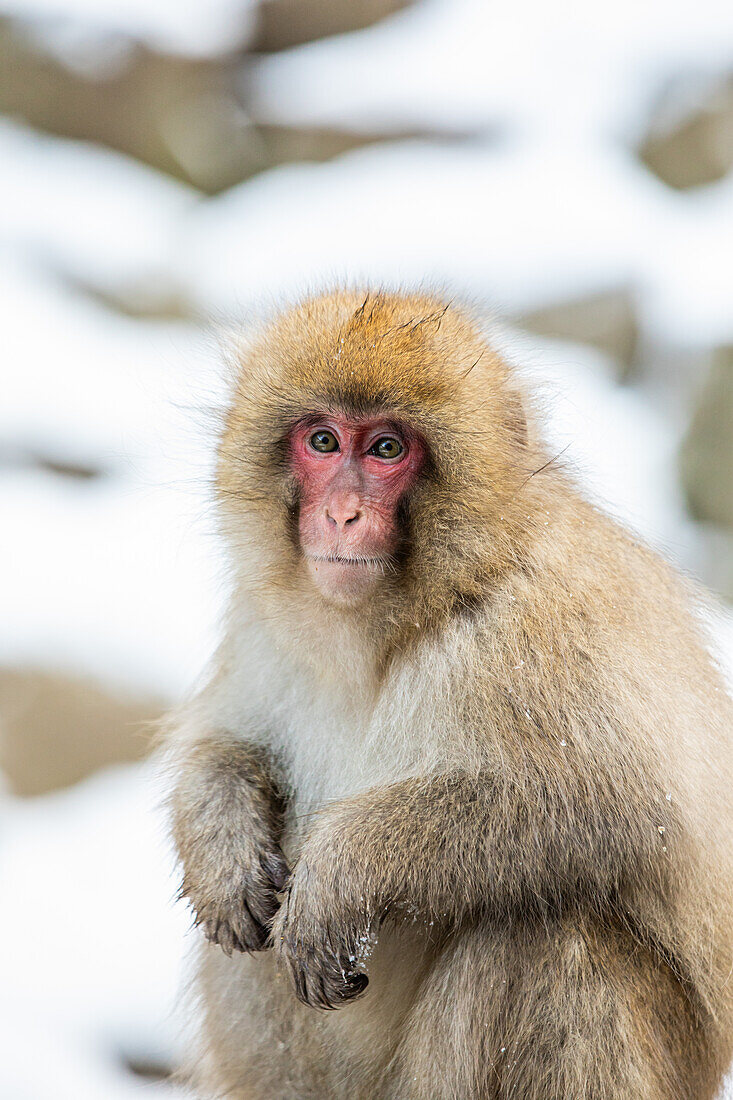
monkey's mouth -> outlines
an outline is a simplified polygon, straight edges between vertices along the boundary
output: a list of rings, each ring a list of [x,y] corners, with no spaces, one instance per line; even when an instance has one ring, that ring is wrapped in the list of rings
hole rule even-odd
[[[359,603],[383,583],[387,572],[394,572],[395,567],[387,556],[361,553],[334,553],[305,552],[305,561],[313,583],[326,599],[341,604],[350,604]]]
[[[347,556],[336,554],[307,554],[308,558],[316,567],[320,564],[329,564],[359,567],[384,573],[389,567],[389,563],[386,559],[379,557],[372,557],[361,555]]]

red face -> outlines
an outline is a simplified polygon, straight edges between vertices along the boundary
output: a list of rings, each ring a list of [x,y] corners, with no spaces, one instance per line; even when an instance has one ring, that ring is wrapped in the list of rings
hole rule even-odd
[[[389,568],[400,540],[397,510],[400,501],[415,483],[424,462],[425,447],[417,436],[384,420],[354,420],[332,415],[302,422],[291,432],[290,451],[293,472],[300,486],[299,542],[314,582],[324,595],[342,603],[365,598]]]

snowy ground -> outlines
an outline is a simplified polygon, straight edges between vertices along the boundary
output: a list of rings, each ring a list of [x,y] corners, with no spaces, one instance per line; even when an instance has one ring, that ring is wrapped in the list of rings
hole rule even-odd
[[[181,1023],[175,1006],[188,921],[183,910],[172,906],[174,891],[169,855],[161,835],[158,810],[161,793],[147,768],[121,769],[97,776],[67,792],[23,803],[10,802],[1,808],[0,876],[5,902],[0,923],[0,972],[4,991],[0,1008],[0,1095],[9,1100],[129,1100],[141,1095],[141,1083],[125,1069],[126,1063],[165,1066],[176,1055]],[[144,1093],[161,1100],[173,1093],[169,1086],[146,1084]]]
[[[638,289],[643,336],[698,350],[733,338],[733,177],[692,193],[672,193],[643,169],[630,149],[657,92],[680,70],[694,70],[703,84],[733,65],[733,7],[721,1],[548,7],[537,0],[496,7],[481,0],[425,0],[378,27],[260,60],[254,77],[260,112],[275,121],[403,130],[414,124],[477,134],[470,143],[415,141],[369,147],[326,164],[281,167],[209,201],[114,153],[33,134],[9,121],[0,124],[0,303],[3,397],[0,407],[0,663],[89,673],[102,682],[175,700],[189,687],[213,646],[220,589],[207,486],[211,458],[208,427],[223,399],[218,338],[207,324],[136,319],[103,304],[111,296],[176,296],[214,317],[243,316],[337,277],[444,284],[486,306],[515,313],[578,294],[631,285]],[[69,791],[28,801],[0,800],[0,1096],[9,1100],[121,1100],[138,1095],[170,1096],[170,1085],[143,1083],[124,1064],[174,1061],[179,1023],[174,1008],[187,946],[187,914],[172,905],[175,883],[156,808],[162,795],[148,765],[102,773]],[[542,384],[553,440],[598,499],[687,568],[695,568],[699,533],[684,512],[676,484],[674,458],[681,427],[645,387],[620,387],[613,363],[587,348],[525,338],[510,330],[502,336],[514,358]],[[72,29],[133,33],[190,53],[218,49],[226,35],[246,34],[247,4],[189,5],[182,23],[176,5],[89,5],[81,0],[0,0],[0,10],[22,10],[37,34],[57,32],[59,11]],[[38,466],[37,457],[100,469],[98,478],[77,482]],[[721,614],[719,640],[733,670],[733,624]]]

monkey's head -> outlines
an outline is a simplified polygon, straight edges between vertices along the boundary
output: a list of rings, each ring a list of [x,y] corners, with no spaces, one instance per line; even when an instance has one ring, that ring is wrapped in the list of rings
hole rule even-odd
[[[425,621],[459,601],[466,605],[479,598],[492,577],[513,560],[516,540],[532,518],[531,491],[516,500],[533,466],[523,405],[505,366],[467,315],[428,296],[341,292],[314,298],[287,312],[265,329],[237,364],[237,382],[220,443],[218,483],[225,524],[240,577],[262,600],[307,597],[347,612],[377,607],[386,625]]]

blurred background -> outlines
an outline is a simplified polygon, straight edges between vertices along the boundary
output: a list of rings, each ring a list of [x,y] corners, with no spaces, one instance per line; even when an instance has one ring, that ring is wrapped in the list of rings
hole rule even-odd
[[[191,941],[164,835],[148,722],[187,692],[212,649],[222,590],[208,489],[212,419],[222,400],[222,353],[233,333],[274,304],[338,278],[446,288],[497,320],[497,337],[542,391],[553,442],[595,497],[718,595],[715,626],[724,660],[733,667],[733,208],[733,7],[728,0],[558,0],[54,0],[0,0],[0,1076],[2,1100],[121,1100],[178,1095],[168,1078],[183,1041],[177,1004]]]

